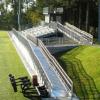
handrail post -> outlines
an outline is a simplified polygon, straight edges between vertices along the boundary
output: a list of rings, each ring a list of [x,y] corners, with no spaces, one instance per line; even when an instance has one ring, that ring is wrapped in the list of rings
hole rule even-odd
[[[36,43],[38,47],[38,38],[36,38]]]

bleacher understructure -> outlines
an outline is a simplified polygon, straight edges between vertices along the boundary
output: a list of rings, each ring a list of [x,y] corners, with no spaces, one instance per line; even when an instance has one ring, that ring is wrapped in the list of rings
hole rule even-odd
[[[89,34],[67,23],[66,24],[65,26],[57,22],[58,23],[51,23],[48,25],[40,26],[36,27],[21,31],[22,32],[16,31],[14,28],[11,33],[10,31],[9,34],[10,36],[16,49],[22,60],[25,66],[31,77],[34,75],[37,75],[38,77],[38,81],[40,86],[45,85],[50,96],[48,99],[53,100],[78,100],[78,99],[73,92],[73,83],[72,81],[59,64],[56,59],[52,56],[50,52],[47,48],[47,46],[53,46],[57,45],[61,46],[63,45],[67,46],[78,45],[92,45],[93,39],[92,35]]]

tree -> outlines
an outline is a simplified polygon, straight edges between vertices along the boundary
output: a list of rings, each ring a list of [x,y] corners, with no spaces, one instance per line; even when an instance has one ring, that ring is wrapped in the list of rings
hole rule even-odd
[[[26,15],[26,16],[28,23],[32,24],[34,26],[38,25],[42,19],[41,13],[40,15],[39,13],[35,11],[29,10]]]
[[[100,44],[100,0],[99,1],[99,5],[98,10],[99,16],[98,20],[99,18],[98,25],[98,41]]]

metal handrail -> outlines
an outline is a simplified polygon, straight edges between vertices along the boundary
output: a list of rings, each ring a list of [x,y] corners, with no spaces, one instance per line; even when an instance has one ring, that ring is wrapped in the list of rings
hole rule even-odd
[[[38,45],[40,47],[41,47],[43,52],[41,53],[44,53],[51,63],[53,66],[55,70],[56,68],[56,70],[60,76],[65,85],[66,88],[68,93],[71,92],[72,94],[73,90],[73,82],[72,81],[67,74],[66,74],[57,61],[50,53],[45,46],[42,41],[38,39]],[[28,41],[27,41],[28,40],[24,38],[23,36],[19,35],[19,33],[18,32],[14,30],[15,32],[13,33],[17,33],[16,36],[18,36],[19,39],[21,36],[21,40],[23,38],[25,39],[25,42],[26,40],[28,45],[29,44],[27,49],[28,49],[32,57],[34,57],[35,63],[37,63],[38,67],[41,66],[41,65],[35,55],[33,54],[32,49]],[[33,41],[32,40],[33,39],[28,36],[27,38],[33,42],[36,43],[37,41],[37,39],[34,37],[35,40]],[[52,87],[51,83],[50,82],[49,79],[48,81],[50,84],[48,85],[50,85],[49,88]],[[19,41],[24,42],[22,40]],[[24,44],[26,47],[26,43]]]
[[[39,44],[38,44],[42,49],[45,54],[52,64],[58,72],[62,79],[65,84],[66,86],[67,84],[67,90],[69,87],[69,89],[72,93],[73,89],[73,82],[72,81],[62,68],[57,61],[50,53],[45,46],[41,40],[39,40]]]
[[[15,35],[21,43],[25,46],[33,60],[34,60],[36,64],[39,69],[42,68],[41,66],[40,68],[41,65],[34,53],[33,54],[32,48],[29,42],[29,40],[27,40],[27,38],[20,34],[19,33],[19,32],[14,29],[12,30]],[[52,86],[51,82],[48,77],[44,74],[45,76],[43,78],[45,77],[47,80],[46,79],[45,84],[47,84],[49,90],[51,91]],[[43,70],[42,72],[44,72]],[[36,42],[35,41],[35,43],[36,43]],[[40,71],[41,70],[39,70],[39,71]]]
[[[33,34],[32,36],[28,34],[26,37],[30,40],[35,44],[38,45],[38,39],[34,37],[33,38]]]
[[[70,92],[68,91],[72,92],[73,90],[73,83],[71,79],[69,77],[64,71],[57,61],[51,54],[48,50],[40,39],[39,40],[38,38],[38,43],[36,43],[37,41],[35,38],[36,37],[31,36],[33,37],[30,36],[26,37],[33,42],[37,44],[42,50],[43,52],[41,53],[45,54],[48,59],[56,70],[61,77],[65,85],[68,92]],[[33,38],[34,40],[31,39]],[[34,41],[35,39],[36,41]],[[30,37],[31,37],[31,38],[30,39]],[[68,90],[69,88],[69,91]]]
[[[41,62],[39,62],[39,59],[35,56],[37,55],[33,53],[34,57],[34,62],[35,60],[36,65],[39,65],[37,66],[39,70],[40,69],[41,69],[43,73],[40,73],[44,76],[43,79],[46,78],[47,80],[43,82],[46,83],[50,91],[50,87],[51,89],[53,85],[52,84],[45,72],[42,68]],[[29,42],[29,44],[32,50],[32,46],[30,44]],[[31,42],[30,40],[27,41]],[[45,75],[42,74],[45,73]],[[49,87],[48,85],[49,83]],[[33,44],[34,43],[32,43],[32,44]],[[40,68],[40,66],[41,66],[41,67]],[[47,82],[48,82],[48,83],[47,84]]]
[[[48,44],[49,46],[52,45],[63,45],[67,43],[73,44],[71,43],[73,41],[69,41],[66,37],[52,37],[50,38],[43,38],[39,39],[43,41],[42,42],[47,46]],[[75,44],[77,43],[75,42],[72,43]]]
[[[71,38],[72,38],[76,41],[80,43],[81,41],[82,43],[83,37],[82,39],[81,35],[76,32],[75,32],[72,30],[63,26],[62,24],[58,23],[57,26],[58,30],[63,32],[63,33]]]
[[[90,42],[93,42],[93,36],[90,34],[82,30],[81,30],[78,28],[68,23],[66,23],[65,27],[67,27],[81,35],[82,37],[86,39]]]
[[[86,35],[80,34],[78,33],[80,32],[77,32],[72,29],[68,27],[63,26],[63,25],[58,22],[57,21],[57,26],[58,30],[65,32],[65,35],[69,35],[69,37],[73,38],[75,40],[80,43],[85,44],[92,44],[92,38],[91,41],[89,37],[87,40]]]
[[[81,30],[73,25],[72,25],[68,23],[66,23],[66,26],[72,29],[77,32],[85,35],[92,39],[94,37],[92,35],[82,30]]]

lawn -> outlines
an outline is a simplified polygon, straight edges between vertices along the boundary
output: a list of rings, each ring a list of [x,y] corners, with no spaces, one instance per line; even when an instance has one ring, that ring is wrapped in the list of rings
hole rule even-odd
[[[17,54],[17,53],[11,42],[7,33],[8,32],[2,31],[0,31],[0,100],[28,100],[28,99],[24,97],[22,93],[20,93],[20,91],[16,93],[14,93],[11,85],[8,78],[8,74],[11,73],[15,75],[16,77],[23,76],[28,76],[28,74],[25,68],[18,55]]]
[[[61,65],[62,65],[63,68],[73,81],[74,83],[74,92],[79,96],[81,100],[100,100],[100,46],[79,46],[81,47],[77,47],[70,51],[62,53],[57,56],[56,57]]]

